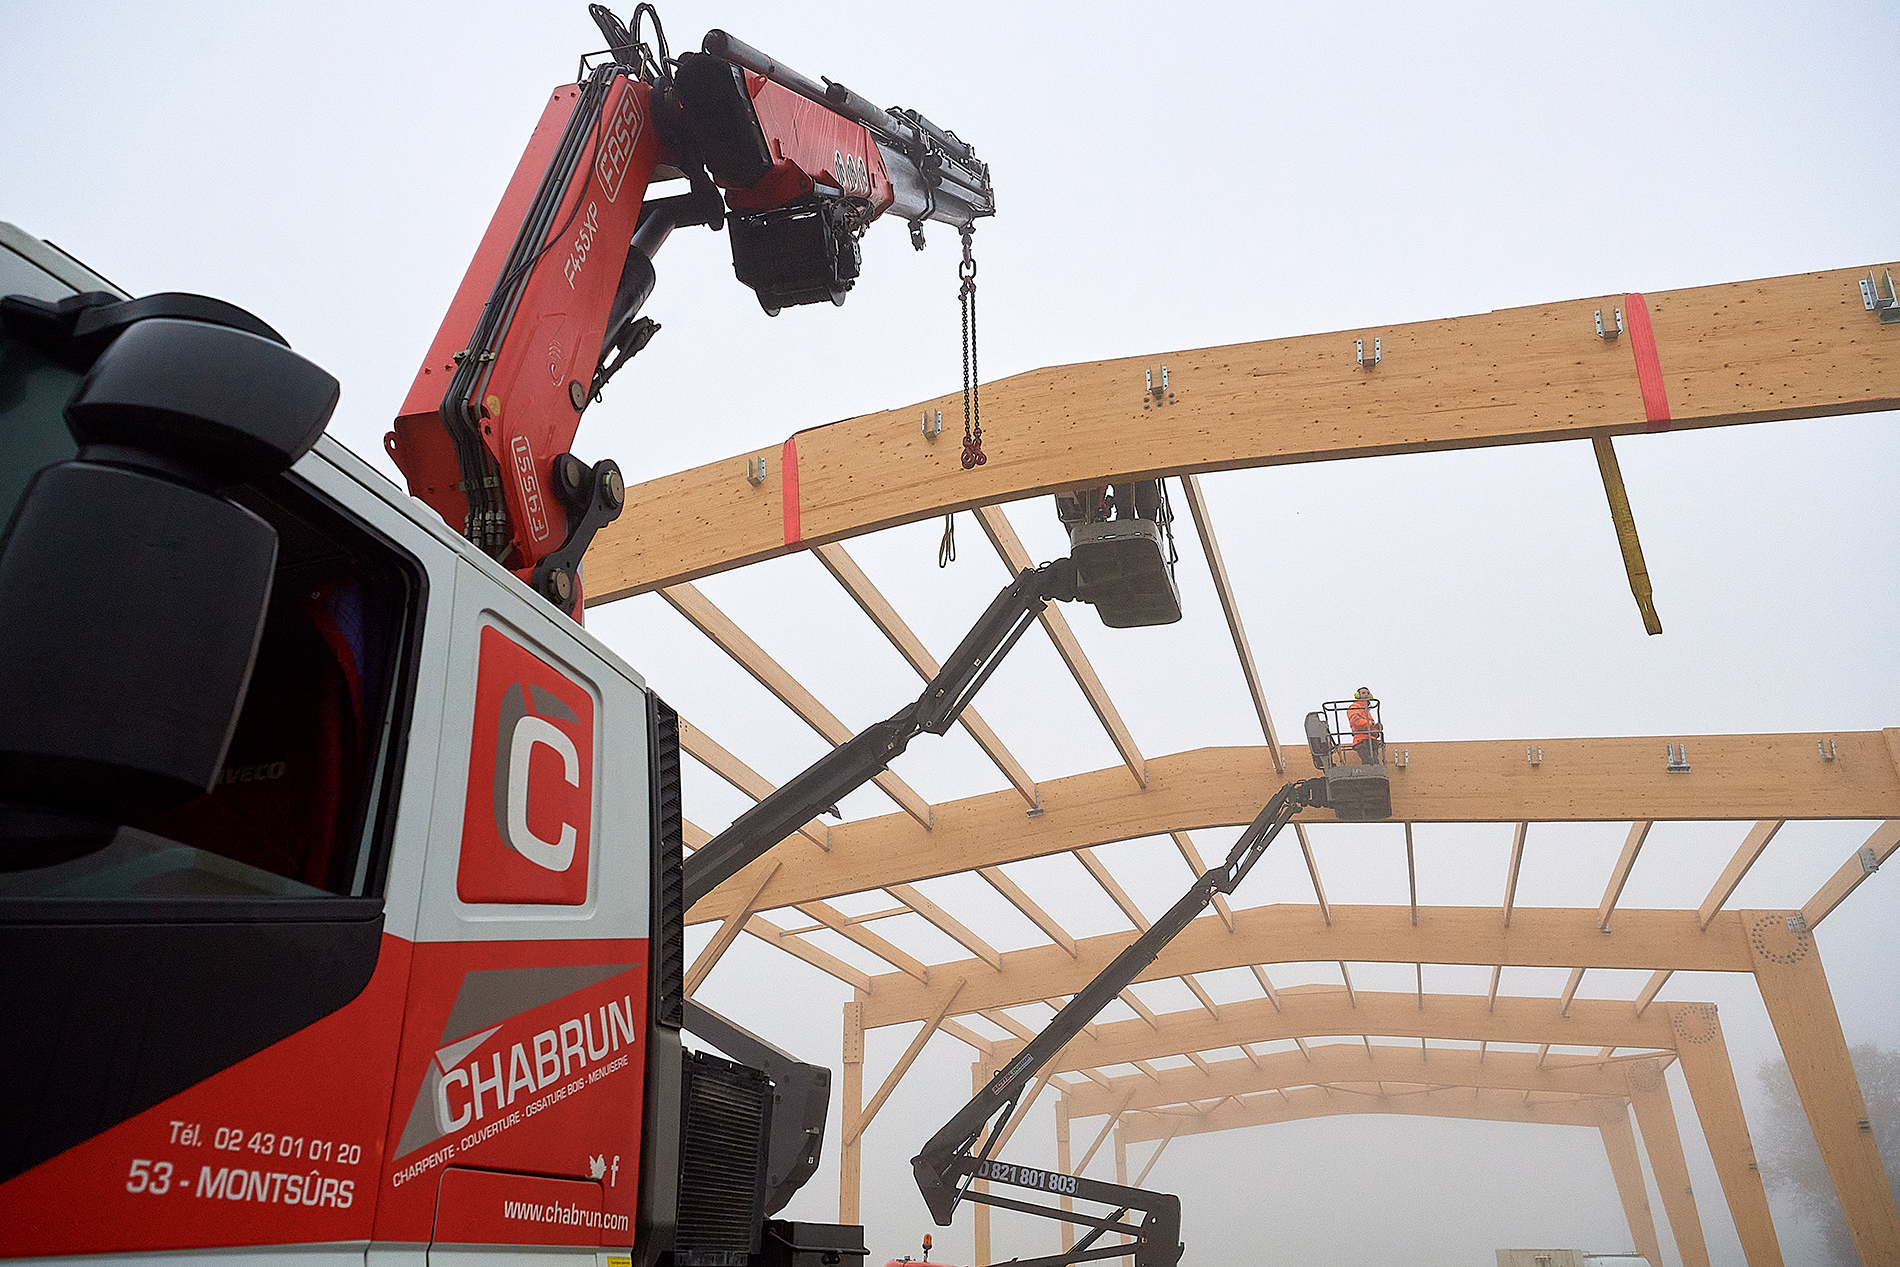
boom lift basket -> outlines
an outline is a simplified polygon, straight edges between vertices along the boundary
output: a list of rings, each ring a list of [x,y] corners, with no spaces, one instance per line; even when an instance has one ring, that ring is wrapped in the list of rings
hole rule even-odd
[[[1305,716],[1305,730],[1315,768],[1324,773],[1329,804],[1340,821],[1378,821],[1392,816],[1389,771],[1385,761],[1385,746],[1378,699],[1329,701]],[[1366,714],[1356,730],[1351,713],[1355,705],[1363,705]]]
[[[1079,489],[1056,497],[1058,517],[1070,535],[1070,555],[1077,569],[1077,598],[1095,606],[1104,624],[1114,628],[1176,623],[1183,615],[1174,575],[1175,553],[1171,528],[1173,516],[1162,480],[1147,480],[1096,488]]]

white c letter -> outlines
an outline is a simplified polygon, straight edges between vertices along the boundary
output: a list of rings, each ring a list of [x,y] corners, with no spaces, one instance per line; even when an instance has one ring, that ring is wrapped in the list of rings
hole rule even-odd
[[[516,721],[510,741],[509,784],[507,799],[507,826],[510,845],[531,862],[552,872],[565,872],[572,864],[577,838],[575,826],[562,821],[559,842],[543,841],[530,830],[527,819],[530,762],[533,746],[538,743],[554,748],[563,758],[565,782],[579,788],[579,760],[574,743],[566,734],[543,718],[524,714]]]

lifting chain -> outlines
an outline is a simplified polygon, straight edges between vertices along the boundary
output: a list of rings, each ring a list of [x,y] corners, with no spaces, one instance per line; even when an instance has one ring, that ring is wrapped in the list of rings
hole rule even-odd
[[[965,421],[963,449],[961,463],[966,470],[985,464],[987,459],[982,450],[982,431],[980,419],[980,391],[977,372],[976,262],[972,250],[973,226],[965,226],[961,232],[962,258],[959,267],[963,346],[963,386]]]

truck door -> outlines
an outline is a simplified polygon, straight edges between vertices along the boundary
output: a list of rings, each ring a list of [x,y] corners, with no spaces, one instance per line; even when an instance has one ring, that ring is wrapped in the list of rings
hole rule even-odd
[[[432,1265],[494,1261],[494,1254],[529,1249],[591,1261],[601,1247],[630,1247],[637,1185],[647,1007],[648,767],[645,689],[632,672],[486,559],[463,558],[456,573],[452,635],[436,733],[435,796],[421,872],[408,1003],[375,1236],[377,1242],[429,1243]]]

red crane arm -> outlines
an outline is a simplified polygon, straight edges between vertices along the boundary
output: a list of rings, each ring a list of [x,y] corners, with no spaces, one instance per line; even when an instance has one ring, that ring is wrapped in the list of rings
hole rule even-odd
[[[605,382],[659,328],[637,313],[654,286],[652,257],[675,226],[730,223],[735,271],[768,311],[822,300],[841,303],[859,274],[858,235],[893,208],[911,222],[913,243],[921,246],[921,223],[928,218],[965,228],[994,211],[987,170],[969,147],[913,112],[880,110],[836,84],[818,85],[718,31],[706,36],[706,51],[668,58],[662,34],[658,58],[600,5],[591,8],[610,44],[609,60],[553,92],[384,443],[416,496],[567,613],[580,610],[580,557],[596,528],[618,516],[622,491],[617,465],[580,463],[569,452],[582,416]],[[654,181],[685,177],[691,193],[656,200],[647,196]]]

